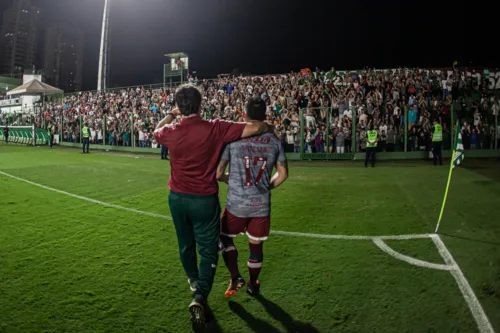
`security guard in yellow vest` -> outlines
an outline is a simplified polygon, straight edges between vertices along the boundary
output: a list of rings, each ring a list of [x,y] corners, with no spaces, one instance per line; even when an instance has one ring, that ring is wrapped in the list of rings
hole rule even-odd
[[[367,133],[366,152],[365,163],[365,167],[369,166],[368,165],[368,161],[371,160],[371,166],[374,167],[375,165],[375,161],[377,146],[378,137],[378,133],[374,128],[374,124],[370,124],[370,129]]]
[[[439,124],[437,119],[434,119],[433,126],[432,145],[433,159],[434,165],[438,165],[437,164],[438,159],[441,166],[442,164],[442,155],[441,146],[443,138],[443,135],[442,126]]]
[[[82,134],[83,150],[83,154],[87,153],[88,155],[89,151],[89,145],[90,131],[87,123],[84,123],[84,127],[82,129]]]

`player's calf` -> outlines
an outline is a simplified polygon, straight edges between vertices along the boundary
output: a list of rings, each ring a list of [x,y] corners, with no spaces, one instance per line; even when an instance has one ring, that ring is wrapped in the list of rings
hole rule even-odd
[[[249,242],[250,254],[248,260],[248,269],[250,278],[247,286],[255,286],[257,290],[260,285],[258,278],[262,268],[263,256],[263,243],[254,239],[249,238]]]
[[[227,236],[221,235],[220,239],[222,244],[222,254],[225,264],[229,271],[232,279],[234,279],[241,276],[239,271],[238,264],[238,252],[235,246],[232,238]]]
[[[231,279],[228,288],[225,293],[225,297],[229,298],[236,295],[241,288],[245,285],[245,281],[241,276],[239,270],[237,260],[238,262],[238,252],[235,246],[232,238],[227,236],[221,235],[221,239],[222,247],[221,245],[222,255],[225,263],[231,275]]]

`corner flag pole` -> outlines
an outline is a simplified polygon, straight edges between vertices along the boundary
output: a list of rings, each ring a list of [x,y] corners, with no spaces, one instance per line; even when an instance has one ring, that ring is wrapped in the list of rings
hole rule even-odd
[[[447,198],[453,169],[453,162],[454,158],[453,158],[455,154],[455,150],[453,150],[450,163],[450,168],[449,172],[448,179],[444,196],[440,213],[435,231],[435,233],[439,233],[438,232],[446,203]]]
[[[444,196],[440,213],[436,227],[435,232],[436,233],[438,233],[444,210],[446,203],[450,185],[452,174],[455,156],[456,152],[458,140],[459,126],[459,121],[457,121],[456,126],[456,135],[454,143],[455,143],[455,148],[452,152],[452,155],[450,161],[450,168],[449,172],[448,179]]]

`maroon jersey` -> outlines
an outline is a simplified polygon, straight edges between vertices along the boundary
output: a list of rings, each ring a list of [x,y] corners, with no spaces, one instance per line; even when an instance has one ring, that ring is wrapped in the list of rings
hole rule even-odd
[[[177,125],[168,125],[154,132],[154,136],[157,142],[168,147],[170,154],[171,173],[169,183],[170,190],[174,192],[198,195],[212,195],[218,193],[218,186],[216,178],[216,168],[224,145],[240,139],[246,124],[215,120],[209,121],[202,120],[198,115],[193,117],[185,118]]]

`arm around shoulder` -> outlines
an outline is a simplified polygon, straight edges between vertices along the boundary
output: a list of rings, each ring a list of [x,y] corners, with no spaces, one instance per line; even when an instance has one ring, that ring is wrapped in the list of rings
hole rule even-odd
[[[246,124],[246,125],[243,131],[241,138],[245,138],[253,136],[255,136],[267,133],[274,133],[279,139],[279,135],[276,130],[275,127],[264,122],[256,121],[251,121]]]

